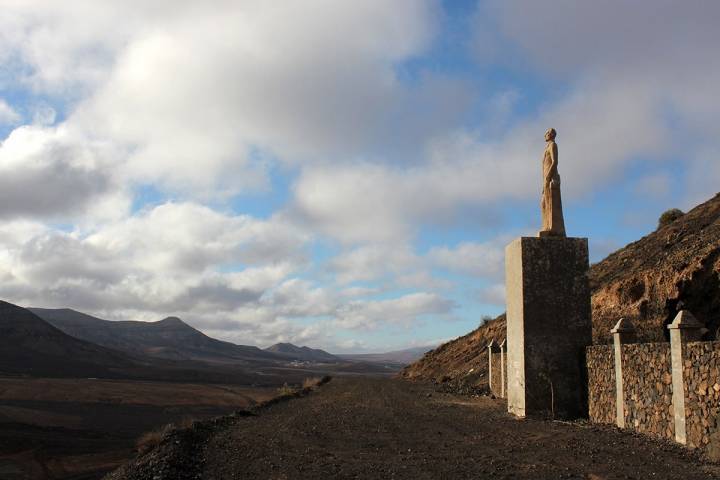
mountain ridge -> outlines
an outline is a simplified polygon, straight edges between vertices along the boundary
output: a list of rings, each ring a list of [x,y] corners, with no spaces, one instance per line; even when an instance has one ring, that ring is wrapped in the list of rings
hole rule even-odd
[[[285,358],[299,361],[322,362],[335,363],[342,360],[338,357],[320,349],[316,349],[305,346],[300,347],[290,343],[283,343],[281,342],[267,347],[264,351],[285,357]]]
[[[67,308],[58,309],[30,308],[28,309],[68,335],[103,346],[128,353],[170,360],[184,360],[226,364],[247,364],[268,361],[279,361],[283,358],[254,346],[238,345],[209,337],[177,317],[171,316],[155,322],[145,322],[128,320],[112,321],[102,319]]]

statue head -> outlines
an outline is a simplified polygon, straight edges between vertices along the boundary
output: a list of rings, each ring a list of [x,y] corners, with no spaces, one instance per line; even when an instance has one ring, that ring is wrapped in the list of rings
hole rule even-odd
[[[545,133],[545,140],[548,141],[554,140],[556,136],[556,130],[553,128],[549,128]]]

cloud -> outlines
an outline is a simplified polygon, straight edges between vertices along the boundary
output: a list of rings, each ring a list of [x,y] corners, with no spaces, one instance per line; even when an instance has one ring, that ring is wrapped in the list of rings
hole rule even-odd
[[[637,71],[660,70],[665,72],[664,77],[687,79],[686,75],[678,76],[676,67],[692,64],[710,69],[717,67],[708,64],[706,55],[720,37],[714,26],[720,7],[713,3],[679,4],[671,0],[658,0],[649,10],[646,5],[615,0],[601,3],[584,4],[559,0],[552,0],[540,4],[531,0],[491,0],[477,14],[477,31],[482,33],[489,24],[494,24],[499,35],[489,41],[510,41],[518,47],[524,61],[530,62],[536,69],[558,78],[583,74],[588,70],[610,69],[622,75],[629,69]]]
[[[708,24],[708,12],[703,8],[687,8],[674,2],[660,2],[647,21],[648,9],[640,5],[572,5],[562,2],[492,2],[479,13],[476,29],[485,47],[512,51],[535,67],[533,72],[558,86],[528,114],[507,119],[521,93],[505,87],[487,102],[487,128],[450,128],[426,139],[424,154],[411,165],[375,162],[305,168],[295,187],[294,205],[299,215],[315,228],[345,243],[409,241],[423,224],[441,225],[465,208],[481,211],[508,199],[528,200],[540,194],[540,157],[545,129],[552,125],[559,131],[560,170],[567,199],[575,199],[622,180],[630,164],[641,159],[654,161],[658,165],[679,155],[690,171],[703,171],[708,151],[717,151],[720,105],[713,88],[720,80],[718,63],[709,61],[720,38],[717,30]],[[703,198],[715,192],[715,169],[708,169],[709,177],[697,184],[700,191],[694,198]],[[695,138],[692,144],[680,138]],[[694,72],[689,77],[678,72]]]
[[[652,8],[617,1],[579,6],[565,1],[491,0],[480,5],[470,42],[480,64],[447,70],[434,56],[443,13],[439,1],[284,2],[282,7],[258,0],[243,2],[70,2],[62,5],[32,0],[7,3],[0,18],[0,88],[30,99],[20,108],[18,98],[0,102],[0,123],[14,128],[0,147],[0,295],[30,305],[69,306],[112,317],[154,320],[173,312],[211,333],[243,343],[269,344],[282,340],[338,345],[343,328],[357,335],[451,317],[456,305],[443,296],[453,285],[443,278],[449,272],[489,280],[479,299],[501,305],[502,246],[506,202],[538,202],[542,134],[549,125],[557,128],[564,196],[571,202],[610,186],[624,183],[632,163],[642,159],[649,172],[633,186],[642,195],[660,195],[668,189],[666,161],[680,160],[685,171],[671,187],[684,189],[687,204],[715,192],[720,175],[717,165],[720,107],[716,94],[720,68],[713,60],[720,35],[713,21],[719,8],[659,0]],[[277,189],[277,176],[291,178],[287,202],[265,220],[235,213],[237,194]],[[449,246],[432,240],[427,255],[419,252],[429,230],[473,225],[484,242],[465,238]],[[309,264],[317,240],[339,251],[314,270]],[[152,208],[132,196],[138,186],[150,186],[160,197]],[[507,80],[495,85],[492,70],[500,65]],[[364,345],[364,337],[343,345]]]
[[[505,307],[506,303],[506,292],[504,284],[495,284],[488,287],[484,288],[479,291],[479,298],[482,303],[499,306]]]
[[[395,275],[412,271],[421,267],[421,260],[414,253],[409,245],[379,244],[370,244],[340,253],[329,261],[328,268],[335,276],[338,283],[346,284],[358,281],[372,281]]]
[[[114,156],[113,148],[78,136],[73,132],[63,128],[36,126],[23,126],[14,130],[0,145],[0,217],[10,218],[25,217],[76,219],[86,216],[123,216],[131,203],[128,196],[104,167],[102,159]],[[114,212],[104,209],[109,201],[113,204]]]
[[[380,325],[398,325],[408,328],[420,318],[425,315],[448,315],[455,307],[454,302],[432,293],[418,292],[387,300],[359,301],[350,302],[342,306],[335,321],[336,326],[351,329],[373,329]]]
[[[511,239],[504,237],[493,241],[484,243],[462,242],[454,248],[443,247],[435,247],[429,251],[428,258],[434,265],[453,271],[480,277],[498,278],[504,274],[504,247]]]
[[[189,203],[177,204],[168,203],[156,207],[140,215],[112,223],[90,233],[66,232],[19,223],[24,232],[1,241],[6,260],[0,268],[14,280],[2,287],[3,294],[25,304],[40,305],[71,305],[78,309],[108,311],[131,308],[164,315],[170,311],[199,312],[231,311],[240,306],[259,301],[264,292],[279,283],[305,262],[303,246],[309,237],[286,226],[245,216],[227,216],[201,206]],[[233,271],[225,271],[228,265],[235,265]]]
[[[476,18],[476,44],[482,43],[482,49],[513,54],[493,57],[495,62],[505,62],[506,66],[536,75],[556,86],[556,92],[539,106],[540,113],[534,121],[526,122],[526,126],[540,132],[549,125],[558,127],[561,150],[561,174],[570,193],[576,194],[622,178],[630,161],[638,158],[661,160],[678,157],[689,170],[698,170],[706,151],[717,148],[720,119],[720,101],[713,92],[720,79],[720,64],[708,60],[715,57],[715,47],[720,41],[720,32],[714,26],[714,20],[720,13],[720,5],[707,3],[687,5],[665,0],[654,2],[651,10],[646,5],[616,1],[588,4],[556,0],[540,3],[526,0],[492,1],[480,9]],[[705,198],[716,190],[703,183],[700,197]]]
[[[665,197],[670,193],[672,182],[671,177],[666,173],[662,172],[658,172],[640,178],[636,183],[635,190],[638,195],[645,196],[657,199]]]
[[[263,299],[263,303],[273,308],[276,313],[285,317],[308,317],[332,315],[337,307],[337,301],[332,294],[323,288],[317,287],[308,281],[296,278],[292,278],[279,285]]]
[[[61,99],[66,110],[61,127],[76,132],[77,149],[90,140],[110,143],[116,152],[101,172],[119,183],[154,184],[155,188],[203,201],[225,199],[237,193],[269,189],[268,172],[277,161],[291,166],[358,158],[375,151],[401,152],[415,147],[417,137],[431,134],[465,108],[467,86],[441,74],[424,73],[414,87],[409,88],[396,77],[397,65],[427,49],[436,35],[436,19],[441,12],[435,2],[404,0],[391,4],[378,0],[347,4],[324,0],[317,2],[289,1],[280,9],[261,1],[193,3],[128,1],[107,3],[77,2],[60,7],[37,1],[9,4],[0,22],[0,63],[14,86],[22,85],[36,93]],[[407,124],[402,130],[392,128],[400,119]],[[407,111],[416,111],[412,121],[405,121]]]
[[[21,115],[16,111],[4,100],[0,97],[0,125],[13,125],[19,123],[21,119]]]

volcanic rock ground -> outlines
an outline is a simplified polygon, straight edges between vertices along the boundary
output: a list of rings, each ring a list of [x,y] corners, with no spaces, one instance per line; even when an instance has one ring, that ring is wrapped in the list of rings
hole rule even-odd
[[[596,479],[706,479],[720,476],[720,466],[706,463],[694,454],[677,445],[618,430],[613,427],[535,419],[516,420],[504,411],[503,401],[484,397],[470,397],[434,391],[431,386],[394,379],[357,377],[336,379],[304,397],[271,405],[252,415],[238,415],[195,429],[194,433],[171,437],[154,452],[139,459],[112,474],[111,479],[203,478],[208,479],[311,479],[315,478],[364,479],[461,479],[465,478],[548,479],[569,478]]]

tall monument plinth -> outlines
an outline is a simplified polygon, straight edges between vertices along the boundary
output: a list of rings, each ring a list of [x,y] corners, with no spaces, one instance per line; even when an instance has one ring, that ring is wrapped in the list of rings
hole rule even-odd
[[[589,264],[587,239],[544,235],[539,237],[524,237],[516,239],[506,247],[507,347],[507,395],[509,412],[520,417],[536,414],[550,414],[562,418],[574,418],[587,416],[587,394],[584,364],[584,349],[591,344],[591,312],[588,276]]]

